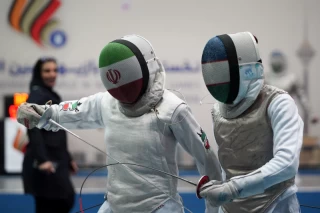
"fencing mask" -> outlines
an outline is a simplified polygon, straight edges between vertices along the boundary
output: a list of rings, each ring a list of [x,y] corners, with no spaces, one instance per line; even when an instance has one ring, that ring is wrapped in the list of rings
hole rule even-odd
[[[286,59],[283,53],[275,50],[274,52],[273,50],[270,56],[270,64],[273,72],[277,74],[279,74],[283,73],[286,69],[287,66]]]
[[[155,72],[160,69],[158,63],[153,63],[153,67],[151,70],[147,63],[156,61],[156,57],[153,49],[150,43],[142,37],[137,35],[128,35],[107,44],[101,51],[99,59],[99,64],[101,80],[108,91],[114,98],[125,104],[134,104],[141,98],[146,91],[150,80],[150,76],[154,76]]]
[[[216,36],[210,39],[205,46],[202,56],[202,72],[204,80],[208,90],[215,99],[220,102],[220,108],[224,117],[233,118],[239,115],[253,103],[262,88],[264,76],[262,63],[258,49],[258,40],[249,32],[240,32],[242,33],[231,34],[227,34]]]

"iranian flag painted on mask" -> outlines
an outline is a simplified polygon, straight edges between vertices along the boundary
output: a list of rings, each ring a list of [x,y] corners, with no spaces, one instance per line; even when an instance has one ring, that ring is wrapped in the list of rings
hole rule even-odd
[[[111,42],[102,49],[99,59],[99,65],[101,78],[104,85],[110,94],[116,99],[124,103],[134,103],[140,96],[142,91],[143,85],[143,75],[142,71],[141,66],[135,54],[128,47],[123,44]]]

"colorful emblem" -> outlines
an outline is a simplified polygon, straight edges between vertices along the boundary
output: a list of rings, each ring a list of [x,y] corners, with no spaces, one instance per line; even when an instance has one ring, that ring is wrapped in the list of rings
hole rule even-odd
[[[53,47],[58,48],[64,46],[66,42],[67,38],[66,33],[60,29],[58,20],[53,18],[54,15],[60,7],[63,1],[59,0],[52,0],[48,1],[38,0],[13,0],[11,5],[8,19],[10,26],[18,32],[30,36],[32,40],[41,46],[44,46],[44,44],[48,44]]]
[[[106,74],[108,81],[109,81],[114,84],[117,84],[119,81],[121,77],[121,75],[119,71],[117,70],[113,70],[109,69]]]
[[[197,133],[200,137],[203,143],[204,143],[204,147],[207,149],[211,148],[210,147],[209,141],[208,141],[206,133],[201,129],[203,128],[200,128],[200,133]]]
[[[72,111],[79,112],[79,111],[78,107],[83,103],[81,103],[78,101],[74,102],[76,103],[68,102],[61,105],[62,107],[60,111],[62,110],[64,111],[68,111],[66,110]]]

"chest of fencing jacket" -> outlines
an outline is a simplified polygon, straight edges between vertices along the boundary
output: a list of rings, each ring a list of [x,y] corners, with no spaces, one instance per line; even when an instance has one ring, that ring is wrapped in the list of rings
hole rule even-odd
[[[284,91],[268,85],[265,85],[258,96],[256,101],[242,114],[236,118],[232,119],[224,119],[219,112],[219,108],[217,104],[213,108],[212,113],[214,125],[214,132],[215,138],[219,147],[218,155],[222,167],[226,173],[227,180],[235,176],[245,175],[254,171],[261,167],[273,158],[273,132],[267,110],[270,103],[277,95],[285,93]],[[264,212],[276,198],[282,194],[287,188],[294,184],[294,178],[288,180],[275,185],[266,189],[264,193],[240,199],[235,199],[233,202],[226,204],[222,207],[224,212],[233,213],[243,213],[248,212],[253,213]]]
[[[110,100],[111,96],[104,96],[108,99],[102,100],[103,109],[102,116],[105,120],[105,137],[107,153],[121,162],[134,163],[158,169],[173,174],[178,175],[178,170],[175,156],[177,143],[173,134],[166,123],[170,123],[175,109],[184,102],[170,92],[165,91],[162,101],[157,105],[157,117],[155,112],[150,112],[138,117],[128,117],[121,113],[115,99]],[[162,192],[163,191],[176,198],[177,190],[177,179],[168,176],[148,169],[136,166],[128,165],[131,169],[161,189],[162,191],[144,180],[136,174],[120,165],[108,167],[107,195],[107,199],[114,213],[120,213],[127,212],[128,208],[133,213],[151,212],[170,198]],[[107,163],[116,163],[110,157]]]

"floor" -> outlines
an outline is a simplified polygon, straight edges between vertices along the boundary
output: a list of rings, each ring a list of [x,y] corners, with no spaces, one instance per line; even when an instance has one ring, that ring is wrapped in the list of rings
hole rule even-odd
[[[0,176],[0,213],[18,213],[22,212],[27,213],[34,213],[34,204],[32,197],[23,195],[22,181],[20,176]],[[309,172],[297,176],[296,181],[298,188],[298,198],[301,205],[320,206],[319,196],[320,198],[320,173]],[[83,204],[84,208],[93,206],[102,202],[106,187],[107,175],[106,171],[96,173],[87,179],[82,192]],[[203,200],[197,199],[194,193],[196,188],[192,185],[179,180],[178,189],[186,205],[193,213],[204,212],[204,205]],[[91,170],[86,170],[78,172],[78,175],[72,177],[72,180],[77,193],[76,201],[74,207],[71,212],[75,213],[79,211],[78,199],[81,185]],[[180,176],[190,181],[197,183],[200,176],[195,172],[187,172],[181,172]],[[301,206],[301,213],[320,213],[320,209]],[[88,213],[96,213],[99,207],[97,207],[84,212]]]
[[[300,192],[311,192],[316,191],[320,192],[320,174],[301,174],[296,177],[296,183]],[[105,190],[107,178],[106,172],[101,172],[96,174],[89,177],[85,183],[84,188],[84,193],[103,193]],[[0,176],[0,193],[23,193],[22,181],[20,176]],[[77,192],[79,192],[81,186],[89,171],[82,171],[77,175],[72,177],[72,180]],[[181,192],[194,192],[195,187],[190,184],[186,183],[182,181],[178,181],[178,190]],[[180,176],[185,179],[189,180],[195,183],[197,183],[199,179],[199,175],[190,173],[192,174],[184,174]]]

